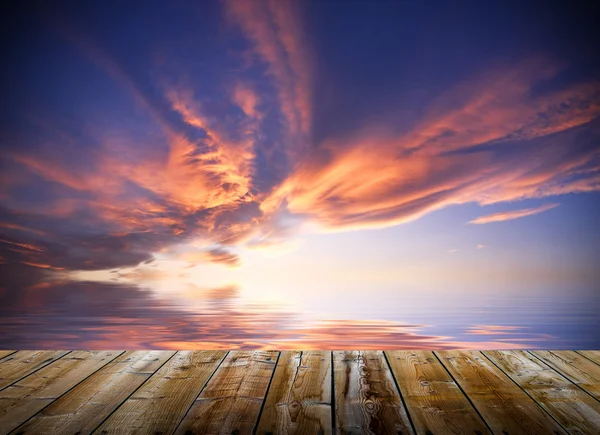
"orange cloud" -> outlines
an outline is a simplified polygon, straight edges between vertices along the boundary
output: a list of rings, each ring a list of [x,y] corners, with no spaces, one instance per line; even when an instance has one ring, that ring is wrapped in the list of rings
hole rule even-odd
[[[71,24],[67,26],[58,17],[54,17],[60,23],[60,29],[90,60],[98,65],[142,107],[161,130],[169,146],[169,155],[154,155],[135,164],[122,160],[121,156],[101,155],[96,172],[85,173],[83,177],[72,177],[68,170],[55,173],[60,165],[51,165],[30,161],[28,166],[33,166],[46,178],[62,183],[74,189],[105,191],[108,185],[116,184],[115,189],[122,192],[124,182],[131,181],[163,197],[167,197],[173,204],[189,212],[230,203],[247,194],[248,188],[249,161],[253,157],[249,151],[251,144],[226,144],[215,131],[209,130],[207,121],[196,109],[188,91],[178,93],[170,92],[167,96],[173,105],[173,109],[179,112],[187,123],[205,130],[208,136],[210,151],[198,155],[198,144],[190,140],[167,121],[153,102],[143,93],[135,82],[116,61]]]
[[[45,269],[50,269],[54,268],[50,265],[46,264],[35,263],[29,262],[24,262],[22,263],[33,267],[35,267]]]
[[[97,225],[100,221],[120,231],[162,231],[166,229],[175,236],[183,235],[188,229],[192,232],[203,231],[206,237],[213,233],[216,242],[240,239],[251,227],[243,222],[216,224],[220,216],[253,201],[252,186],[254,144],[250,133],[232,141],[201,113],[198,106],[185,91],[168,93],[175,110],[180,113],[186,123],[204,131],[207,136],[200,141],[192,141],[163,122],[159,123],[168,145],[167,153],[158,147],[150,149],[135,162],[122,157],[130,154],[135,144],[121,141],[118,145],[98,139],[100,146],[91,151],[83,147],[63,132],[58,132],[65,142],[73,145],[72,153],[86,165],[69,165],[64,160],[64,154],[54,152],[57,148],[43,147],[30,154],[17,150],[2,155],[27,168],[36,175],[72,190],[87,194],[76,199],[63,190],[55,189],[57,199],[45,207],[44,214],[66,218],[86,213],[93,217],[88,223]],[[153,199],[139,190],[132,194],[132,185],[154,195]],[[201,220],[187,218],[199,212],[204,213]],[[18,229],[14,223],[5,223],[13,229]],[[80,223],[86,218],[79,216]]]
[[[328,231],[386,227],[408,222],[445,207],[473,202],[482,205],[600,190],[600,153],[584,143],[599,132],[596,120],[600,114],[600,83],[577,83],[550,91],[538,85],[555,78],[564,67],[543,57],[533,57],[509,67],[498,65],[474,75],[438,97],[411,128],[399,132],[394,126],[365,123],[341,137],[333,135],[318,143],[312,143],[314,68],[295,4],[289,0],[243,1],[227,0],[226,13],[252,44],[253,54],[267,65],[266,75],[273,83],[286,130],[282,137],[271,137],[262,117],[268,117],[273,99],[256,93],[260,88],[243,76],[223,85],[227,95],[215,106],[197,97],[198,91],[181,79],[161,85],[165,99],[153,100],[116,61],[73,31],[70,39],[97,65],[103,69],[151,119],[152,135],[140,138],[119,132],[95,131],[89,147],[47,122],[36,127],[53,130],[45,145],[37,147],[15,147],[1,156],[16,164],[18,171],[11,171],[2,194],[3,202],[13,187],[48,179],[43,210],[33,210],[46,217],[71,219],[81,227],[98,229],[136,251],[132,258],[141,259],[140,246],[173,253],[169,246],[199,238],[218,247],[212,258],[202,253],[202,260],[237,265],[238,258],[229,253],[232,246],[265,247],[284,243],[300,225],[287,222],[303,220]],[[478,218],[473,224],[526,216],[544,210],[528,209]],[[286,168],[263,183],[261,169],[269,165]],[[288,161],[274,162],[272,148],[278,148]],[[229,110],[237,105],[247,116],[229,116]],[[95,265],[91,256],[79,260],[89,269]],[[127,234],[134,235],[135,244],[126,244]],[[7,229],[20,230],[13,221]]]
[[[21,243],[4,239],[0,239],[0,243],[3,243],[17,247],[25,249],[27,251],[44,252],[44,249],[40,247],[30,244],[25,243]]]
[[[135,154],[135,162],[123,156],[131,156],[137,146],[135,137],[116,144],[110,136],[93,138],[98,144],[93,150],[82,147],[80,142],[54,127],[52,122],[38,122],[41,127],[59,136],[61,151],[72,151],[84,165],[74,165],[64,162],[64,154],[56,152],[57,146],[53,144],[29,154],[21,150],[13,151],[4,156],[25,167],[38,176],[87,195],[85,199],[73,199],[61,192],[58,199],[45,210],[54,215],[72,216],[85,210],[94,211],[95,218],[121,230],[140,231],[167,227],[174,236],[182,235],[189,225],[184,221],[190,216],[200,211],[234,207],[252,200],[251,185],[253,150],[254,144],[249,134],[237,140],[230,140],[224,132],[215,127],[213,120],[204,115],[188,89],[169,89],[167,95],[173,109],[180,114],[184,122],[204,131],[206,135],[205,140],[191,140],[164,117],[156,102],[143,93],[130,75],[106,53],[71,24],[63,23],[60,16],[53,16],[61,32],[93,62],[103,69],[147,113],[163,135],[163,143],[153,143],[142,153]],[[251,108],[251,89],[240,89],[236,94],[245,98],[245,109]],[[151,200],[138,192],[130,194],[132,185],[154,194],[159,200]],[[201,222],[198,226],[206,229],[211,227],[211,222]],[[161,147],[165,141],[168,146],[167,153]],[[19,184],[25,184],[32,180],[26,179]],[[209,216],[218,216],[215,210]]]
[[[471,78],[440,97],[417,125],[402,138],[402,147],[430,155],[476,146],[491,142],[535,138],[566,130],[589,122],[600,114],[600,84],[596,82],[580,84],[532,98],[531,94],[535,85],[541,81],[551,78],[561,71],[561,66],[542,57],[536,57],[510,67],[500,67]]]
[[[213,249],[206,252],[206,257],[209,261],[214,262],[225,264],[231,267],[235,267],[239,266],[239,257],[235,254],[227,251],[223,249]]]
[[[240,264],[239,256],[222,248],[216,248],[209,250],[203,251],[187,252],[182,254],[177,258],[191,263],[208,262],[220,263],[229,267],[238,267]]]
[[[14,153],[9,157],[16,162],[21,164],[33,172],[41,176],[47,180],[58,183],[78,191],[84,191],[101,190],[113,194],[118,187],[118,181],[114,178],[109,177],[94,172],[82,171],[72,168],[64,168],[64,164],[58,159],[52,157],[44,152],[37,155],[29,155]]]
[[[37,229],[36,229],[25,227],[21,225],[11,223],[7,222],[0,222],[0,227],[1,227],[18,230],[20,231],[32,233],[41,236],[45,236],[49,234],[45,232]]]
[[[261,208],[266,214],[282,208],[308,217],[327,230],[384,227],[407,222],[447,206],[472,202],[484,204],[544,197],[560,194],[600,190],[600,174],[597,163],[599,156],[595,149],[564,146],[581,130],[577,129],[600,115],[600,83],[573,86],[562,91],[534,97],[531,92],[538,79],[551,77],[560,69],[536,60],[513,68],[491,73],[471,82],[469,88],[461,86],[445,95],[413,129],[404,134],[394,133],[384,127],[366,129],[347,140],[329,139],[296,165],[295,171],[262,202]],[[518,140],[528,140],[528,146],[517,153]]]
[[[234,84],[231,97],[234,103],[239,106],[246,115],[253,118],[258,116],[257,107],[259,103],[259,97],[252,88],[240,81],[239,81]]]
[[[306,147],[306,139],[311,129],[312,103],[312,63],[298,18],[299,12],[292,0],[271,0],[261,1],[227,0],[226,7],[229,18],[238,25],[249,39],[253,41],[256,53],[269,65],[268,73],[273,77],[279,92],[280,108],[286,119],[291,138],[295,143],[290,151],[292,156],[298,156],[300,151]]]
[[[484,224],[493,222],[497,222],[511,220],[533,215],[552,209],[560,205],[556,203],[543,205],[535,208],[530,208],[505,212],[494,213],[494,214],[483,216],[469,222],[473,224]]]
[[[242,140],[236,141],[228,139],[225,134],[213,126],[211,120],[203,115],[198,103],[194,101],[189,90],[180,90],[172,89],[166,94],[174,110],[180,114],[186,123],[205,132],[207,136],[202,145],[208,146],[208,152],[198,152],[197,145],[180,136],[171,141],[171,151],[167,166],[168,176],[177,179],[181,178],[183,185],[188,186],[191,195],[204,195],[198,202],[198,208],[211,207],[234,202],[244,198],[250,194],[252,170],[252,161],[255,156],[253,150],[254,142],[248,134]],[[175,185],[173,191],[178,192],[185,191],[185,187]],[[205,189],[198,189],[198,184],[202,184]],[[192,176],[196,183],[189,183]]]

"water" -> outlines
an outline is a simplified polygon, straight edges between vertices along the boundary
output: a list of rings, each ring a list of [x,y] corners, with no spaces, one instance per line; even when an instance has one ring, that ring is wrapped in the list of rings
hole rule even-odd
[[[400,283],[329,285],[323,282],[305,283],[273,282],[271,289],[253,287],[251,283],[208,287],[188,278],[141,280],[116,278],[96,278],[92,280],[48,278],[15,282],[3,289],[0,322],[0,348],[95,349],[117,348],[212,349],[307,349],[436,349],[459,348],[489,349],[516,348],[581,349],[600,348],[598,313],[599,299],[594,289],[559,285],[504,284],[476,285],[454,284],[404,285]]]

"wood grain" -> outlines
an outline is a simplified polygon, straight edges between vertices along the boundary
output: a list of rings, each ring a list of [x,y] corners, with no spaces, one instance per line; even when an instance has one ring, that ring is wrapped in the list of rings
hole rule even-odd
[[[232,351],[227,356],[204,389],[195,401],[178,428],[175,434],[240,434],[251,434],[255,426],[274,371],[279,351]]]
[[[331,351],[282,351],[268,393],[256,433],[257,435],[278,434],[287,435],[320,434],[328,435],[332,433],[332,403],[331,386],[332,382]]]
[[[562,376],[525,351],[488,351],[483,353],[499,367],[515,382],[524,390],[543,408],[559,422],[568,432],[572,433],[596,435],[600,433],[600,403]]]
[[[535,351],[534,354],[574,383],[600,401],[600,366],[574,351]]]
[[[335,407],[337,428],[340,434],[413,434],[412,428],[390,370],[382,351],[335,351],[333,354],[334,364]]]
[[[489,430],[476,411],[443,366],[431,351],[387,351],[386,355],[403,397],[416,430],[420,434],[490,434]]]
[[[597,364],[600,365],[600,350],[581,350],[576,352],[578,353],[589,359],[593,361]]]
[[[15,350],[0,350],[0,359],[1,359],[16,352]]]
[[[179,351],[126,400],[94,433],[99,434],[137,434],[172,433],[180,422],[192,403],[226,355],[226,351]]]
[[[231,351],[104,351],[0,351],[0,378],[5,386],[0,392],[0,435],[69,433],[74,434],[229,434],[288,435],[315,434],[407,434],[413,431],[423,435],[446,434],[596,434],[600,433],[600,400],[597,395],[600,375],[600,351],[576,351],[334,351]]]
[[[8,433],[34,415],[39,411],[76,385],[120,355],[123,351],[74,351],[44,367],[6,388],[0,392],[0,434]]]
[[[22,434],[90,434],[134,391],[141,385],[173,355],[175,351],[128,351],[105,366],[45,408],[17,429],[17,433]]]
[[[435,353],[442,362],[485,420],[494,433],[522,434],[563,434],[567,433],[546,412],[509,378],[478,351],[440,351]]]
[[[58,359],[68,353],[68,351],[18,351],[0,361],[0,390],[5,388],[15,382]]]

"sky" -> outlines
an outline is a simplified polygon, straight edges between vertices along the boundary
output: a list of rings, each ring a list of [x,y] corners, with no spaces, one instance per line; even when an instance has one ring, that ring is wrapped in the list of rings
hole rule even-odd
[[[600,346],[597,335],[600,283],[600,48],[593,35],[598,6],[555,2],[446,2],[234,0],[174,2],[59,2],[51,8],[39,2],[5,9],[8,25],[3,28],[0,119],[0,322],[4,345],[168,347],[336,347],[350,343],[385,347],[513,347],[538,345],[545,339],[560,347]],[[288,329],[291,317],[305,326]],[[156,331],[140,339],[144,328]]]

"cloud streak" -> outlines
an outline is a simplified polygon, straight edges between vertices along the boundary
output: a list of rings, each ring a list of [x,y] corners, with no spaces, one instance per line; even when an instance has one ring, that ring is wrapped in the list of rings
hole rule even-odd
[[[307,215],[329,230],[384,227],[407,222],[444,207],[471,202],[487,204],[598,190],[600,178],[598,153],[593,145],[598,136],[597,126],[590,124],[600,114],[600,83],[578,85],[534,97],[533,90],[539,80],[554,76],[559,70],[546,60],[514,66],[501,72],[492,71],[471,82],[467,93],[461,84],[441,98],[415,127],[405,133],[397,134],[384,126],[367,126],[350,138],[327,140],[296,166],[296,170],[260,205],[264,211],[285,207],[292,212]],[[564,144],[580,140],[580,145],[569,148]]]
[[[288,139],[294,143],[288,150],[292,157],[298,157],[305,149],[312,124],[312,86],[313,82],[312,61],[306,43],[302,26],[298,18],[300,13],[297,2],[289,0],[279,1],[275,0],[259,1],[228,0],[225,2],[227,14],[231,21],[237,24],[248,38],[252,41],[254,52],[268,65],[267,74],[271,76],[278,91],[280,109],[285,119],[289,135]]]
[[[240,265],[240,260],[238,255],[221,248],[217,248],[204,251],[189,252],[182,254],[179,258],[192,264],[205,262],[209,262],[221,264],[231,267],[236,267]]]
[[[13,133],[15,140],[1,150],[2,176],[0,220],[5,237],[3,261],[87,270],[130,266],[151,259],[156,252],[193,262],[214,262],[233,267],[241,263],[237,248],[273,248],[290,243],[299,227],[324,232],[387,227],[409,222],[446,207],[470,203],[488,205],[576,193],[600,191],[600,154],[598,150],[600,103],[600,84],[595,80],[557,81],[567,66],[546,56],[534,56],[508,66],[497,63],[463,78],[432,99],[413,123],[399,130],[394,122],[365,119],[351,130],[315,141],[313,133],[318,125],[330,119],[315,119],[315,107],[322,102],[314,93],[320,79],[302,20],[300,3],[289,1],[224,1],[225,15],[250,62],[226,70],[207,90],[185,73],[163,77],[157,67],[146,81],[78,31],[63,32],[90,64],[101,70],[124,101],[106,125],[96,125],[97,113],[81,113],[85,126],[58,123],[51,113],[29,117],[28,131]],[[532,215],[554,207],[549,205],[480,217],[471,223],[487,223]],[[38,252],[25,246],[39,246]]]
[[[471,221],[468,223],[475,224],[485,224],[495,222],[499,222],[517,219],[533,215],[558,207],[561,204],[555,203],[550,203],[552,204],[547,204],[537,207],[496,213],[484,216],[482,216]]]

